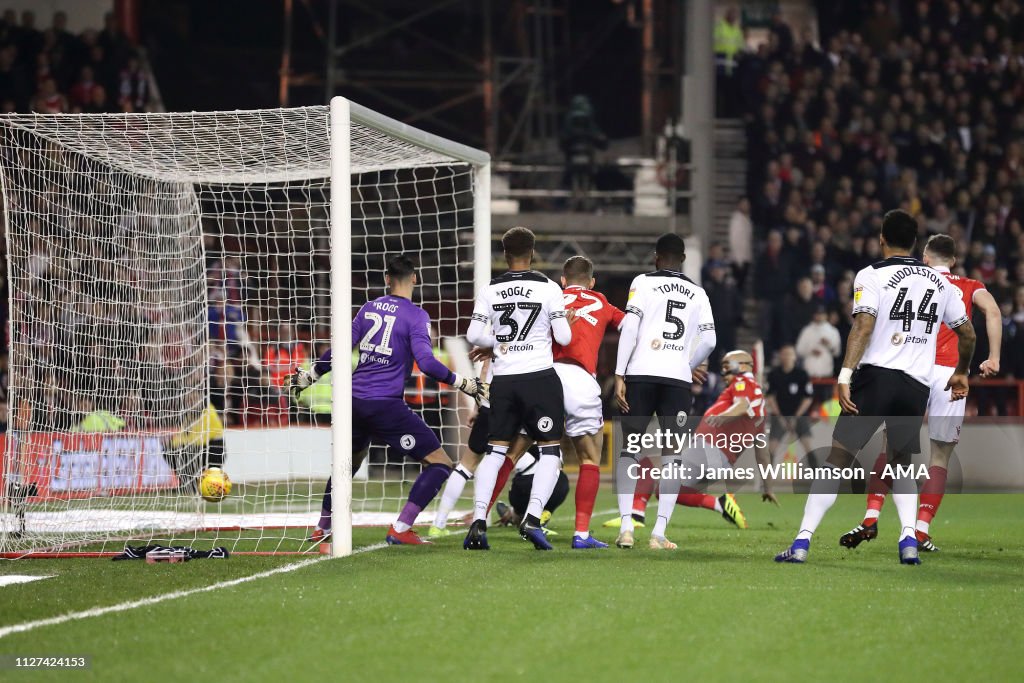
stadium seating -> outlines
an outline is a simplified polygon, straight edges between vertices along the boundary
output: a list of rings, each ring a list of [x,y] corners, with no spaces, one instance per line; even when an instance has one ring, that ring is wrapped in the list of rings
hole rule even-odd
[[[820,49],[803,38],[809,33],[780,23],[769,30],[767,41],[743,58],[730,85],[746,116],[749,157],[748,191],[759,249],[755,251],[754,291],[762,312],[757,328],[770,350],[795,340],[779,321],[797,300],[797,283],[820,264],[826,277],[814,294],[844,338],[850,323],[851,273],[877,258],[876,236],[884,211],[901,207],[919,218],[922,238],[934,233],[949,233],[960,245],[957,270],[987,283],[1004,313],[1003,371],[1024,378],[1024,194],[1024,115],[1015,104],[1024,92],[1024,14],[1017,3],[965,3],[957,16],[950,15],[957,3],[899,3],[901,15],[861,11],[865,3],[819,3]],[[975,365],[986,357],[987,343],[981,325]]]

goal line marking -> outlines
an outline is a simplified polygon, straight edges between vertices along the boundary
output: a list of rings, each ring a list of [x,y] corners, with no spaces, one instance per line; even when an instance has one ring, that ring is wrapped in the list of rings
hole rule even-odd
[[[325,556],[312,558],[254,574],[199,587],[176,591],[127,602],[75,612],[67,613],[53,617],[8,626],[0,627],[0,638],[19,633],[31,631],[42,627],[60,624],[135,609],[206,592],[227,588],[279,574],[283,574],[301,569],[331,558]],[[378,550],[387,547],[387,543],[379,543],[354,549],[352,555]]]
[[[53,578],[53,575],[0,575],[0,587],[26,583]]]

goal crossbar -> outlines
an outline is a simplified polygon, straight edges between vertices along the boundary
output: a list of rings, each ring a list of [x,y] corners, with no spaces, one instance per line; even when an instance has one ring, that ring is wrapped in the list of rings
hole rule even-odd
[[[155,181],[210,184],[229,183],[273,183],[331,177],[330,106],[317,105],[284,109],[195,112],[90,114],[87,120],[76,114],[0,114],[0,126],[17,128],[113,168]],[[361,158],[357,149],[351,161],[351,173],[454,163],[482,166],[489,163],[489,154],[411,126],[349,101],[353,141],[373,130],[387,135],[388,146],[376,150],[374,159]],[[235,123],[250,120],[255,129],[275,132],[275,136],[264,138],[264,146],[256,154]],[[174,145],[142,147],[143,137],[155,130],[169,130],[168,137],[174,136]],[[225,172],[221,162],[226,158],[242,160],[238,166]],[[175,137],[175,128],[189,133]],[[417,149],[412,159],[407,152]]]

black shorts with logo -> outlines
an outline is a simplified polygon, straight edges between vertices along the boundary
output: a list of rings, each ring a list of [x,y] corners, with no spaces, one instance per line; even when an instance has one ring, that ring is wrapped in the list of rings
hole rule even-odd
[[[554,369],[550,368],[536,372],[510,375],[497,375],[492,380],[490,390],[489,441],[511,442],[523,427],[536,442],[551,442],[561,440],[564,429],[564,409],[562,384]]]
[[[884,422],[889,447],[894,453],[908,455],[920,452],[920,433],[929,398],[930,388],[901,371],[866,364],[854,372],[851,383],[851,399],[858,409],[859,415],[840,415],[835,426],[832,438],[853,454],[861,450]]]
[[[630,409],[628,414],[622,415],[622,426],[624,435],[645,432],[652,416],[657,415],[659,428],[671,431],[685,431],[693,402],[692,397],[691,384],[684,382],[665,382],[644,378],[626,376],[626,399]]]

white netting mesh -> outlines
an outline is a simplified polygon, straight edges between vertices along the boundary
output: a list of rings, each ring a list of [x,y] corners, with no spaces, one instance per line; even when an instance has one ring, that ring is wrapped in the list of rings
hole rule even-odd
[[[15,115],[0,117],[0,159],[10,298],[10,422],[4,445],[0,551],[76,547],[117,549],[124,539],[212,542],[241,550],[300,550],[309,526],[317,521],[324,481],[330,472],[329,377],[293,406],[283,384],[292,367],[313,361],[329,342],[330,144],[328,106],[251,112],[74,116]],[[351,125],[354,307],[382,293],[385,256],[411,252],[420,264],[418,301],[435,319],[439,340],[458,334],[457,321],[471,310],[474,179],[471,165],[364,125]],[[354,486],[355,523],[389,523],[420,468],[376,448]],[[460,403],[453,392],[413,377],[407,397],[438,431],[451,455],[457,457]],[[233,495],[220,504],[205,504],[195,492],[196,477],[208,461],[216,464],[224,445],[226,470],[235,483]],[[227,427],[222,440],[209,442],[208,404]]]
[[[171,182],[228,184],[289,182],[330,177],[329,108],[321,106],[257,111],[65,116],[33,114],[4,116],[4,125],[19,129],[126,173]],[[351,173],[448,164],[454,159],[355,122],[351,127]]]

